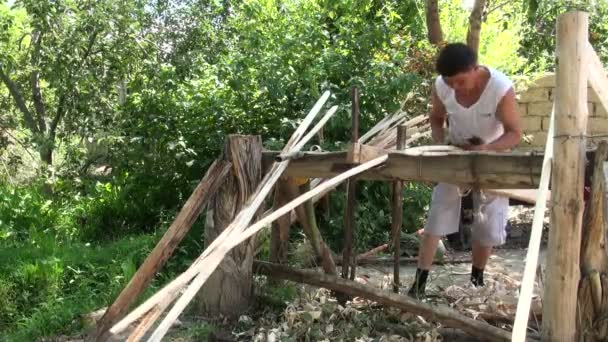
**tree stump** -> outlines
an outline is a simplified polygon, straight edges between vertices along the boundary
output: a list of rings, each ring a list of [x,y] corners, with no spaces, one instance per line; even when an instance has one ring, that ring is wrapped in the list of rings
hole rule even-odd
[[[231,223],[260,183],[262,176],[262,142],[260,136],[229,135],[226,140],[222,158],[232,163],[231,173],[227,176],[219,191],[209,203],[207,212],[204,239],[206,247]],[[255,246],[255,238],[252,238],[234,249],[228,254],[198,293],[196,301],[196,307],[199,314],[216,317],[220,315],[231,318],[235,318],[248,308],[252,294],[252,268]],[[259,216],[252,221],[257,221]]]

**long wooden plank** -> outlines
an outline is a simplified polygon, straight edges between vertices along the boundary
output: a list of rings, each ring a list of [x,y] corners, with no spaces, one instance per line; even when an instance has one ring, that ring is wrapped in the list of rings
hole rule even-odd
[[[556,72],[555,107],[555,145],[553,161],[552,182],[552,203],[551,218],[552,228],[549,232],[548,248],[546,258],[546,276],[543,306],[543,320],[541,332],[543,341],[574,341],[577,337],[576,321],[577,295],[580,273],[580,256],[582,221],[584,206],[583,192],[585,163],[585,132],[587,124],[588,47],[588,13],[573,11],[561,15],[557,21],[556,55],[559,59]]]
[[[588,66],[588,81],[591,86],[598,96],[601,103],[604,108],[604,110],[608,111],[608,77],[601,61],[595,50],[593,48],[590,43],[587,42]]]
[[[383,305],[397,308],[439,322],[448,326],[460,329],[485,341],[510,341],[510,334],[506,331],[483,322],[467,317],[455,310],[443,305],[432,305],[418,301],[409,297],[388,292],[363,284],[333,276],[313,271],[292,269],[285,266],[256,261],[254,261],[254,272],[281,279],[322,287],[375,301]]]
[[[389,158],[385,166],[359,175],[357,179],[390,181],[398,179],[408,181],[443,182],[466,185],[474,185],[482,188],[499,189],[521,189],[538,188],[542,166],[542,154],[528,153],[499,153],[459,151],[445,152],[428,152],[421,154],[411,154],[407,152],[393,151],[387,154]],[[346,163],[347,152],[307,152],[300,158],[293,161],[287,169],[285,175],[291,177],[316,178],[330,178],[350,168],[352,164]],[[267,152],[265,158],[272,157],[272,153]]]
[[[219,188],[230,169],[230,163],[216,160],[208,169],[205,175],[184,205],[171,225],[152,251],[146,258],[127,285],[106,311],[96,327],[95,339],[105,340],[108,329],[119,319],[123,317],[129,306],[135,301],[166,262],[190,229],[200,214],[204,205]]]
[[[547,139],[545,150],[541,180],[537,195],[529,244],[521,287],[512,335],[512,340],[525,342],[526,338],[528,320],[535,280],[543,226],[547,201],[548,188],[551,176],[553,148],[554,122],[555,114],[555,104],[550,119]]]
[[[151,336],[149,341],[154,342],[160,342],[172,324],[183,311],[216,268],[227,253],[242,242],[250,238],[260,230],[295,208],[301,205],[315,196],[328,188],[333,188],[351,177],[356,175],[366,170],[377,166],[385,162],[388,157],[384,156],[358,166],[348,171],[325,182],[295,199],[241,232],[235,231],[215,250],[211,251],[199,264],[195,265],[194,270],[197,274],[190,284]]]

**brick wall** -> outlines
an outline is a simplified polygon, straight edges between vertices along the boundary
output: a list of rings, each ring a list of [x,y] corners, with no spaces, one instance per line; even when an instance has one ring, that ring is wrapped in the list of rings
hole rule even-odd
[[[555,78],[553,74],[548,74],[531,83],[528,88],[518,93],[519,101],[518,99],[524,134],[524,138],[519,148],[522,149],[542,149],[546,142],[549,123],[549,118],[553,104],[553,98],[555,87]],[[593,89],[588,88],[588,109],[589,113],[587,133],[589,135],[608,134],[608,114],[599,102],[598,97]],[[588,138],[588,144],[592,145],[600,139],[606,139],[607,137]]]

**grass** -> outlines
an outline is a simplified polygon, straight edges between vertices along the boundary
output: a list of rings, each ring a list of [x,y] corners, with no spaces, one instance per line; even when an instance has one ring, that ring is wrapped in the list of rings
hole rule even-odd
[[[32,341],[45,337],[61,335],[72,335],[83,330],[82,315],[108,305],[118,294],[159,239],[162,232],[130,236],[111,242],[95,245],[81,242],[59,243],[50,239],[43,239],[34,244],[0,249],[0,341]],[[200,236],[200,227],[196,228],[165,266],[162,272],[140,298],[139,302],[143,301],[190,263],[192,251],[198,249],[196,240]]]

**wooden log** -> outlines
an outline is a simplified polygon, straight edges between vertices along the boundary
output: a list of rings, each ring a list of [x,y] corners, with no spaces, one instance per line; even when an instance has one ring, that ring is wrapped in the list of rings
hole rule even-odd
[[[547,201],[547,196],[551,174],[552,166],[553,144],[555,113],[555,105],[550,117],[547,141],[545,147],[543,166],[540,184],[537,195],[529,243],[518,302],[514,327],[513,325],[512,338],[513,341],[525,341],[528,328],[529,315],[534,287],[544,220]]]
[[[608,157],[608,141],[605,140],[600,142],[596,151],[593,167],[593,172],[590,201],[588,203],[588,208],[586,211],[585,223],[583,226],[583,235],[581,251],[581,270],[585,273],[595,271],[604,272],[608,270],[608,260],[604,249],[605,243],[605,230],[603,214],[604,197],[606,192],[606,187],[604,180],[603,166]]]
[[[397,180],[392,182],[392,223],[391,221],[392,229],[392,244],[394,252],[393,293],[399,293],[400,285],[400,265],[399,261],[400,255],[400,241],[403,216],[403,181]],[[407,137],[406,132],[406,126],[402,125],[397,128],[397,150],[404,150],[406,147],[406,141]]]
[[[479,186],[483,188],[498,189],[534,189],[538,187],[542,168],[543,158],[542,153],[522,152],[513,152],[509,153],[457,151],[445,152],[430,152],[414,155],[410,154],[406,152],[393,151],[388,153],[388,163],[380,169],[375,169],[359,175],[357,179],[392,181],[396,179],[407,181],[438,182],[444,182],[468,186]],[[292,161],[284,175],[290,177],[301,177],[325,179],[335,176],[351,168],[353,164],[347,164],[346,159],[347,151],[337,152],[305,152],[302,158]],[[276,152],[266,151],[265,159],[273,158]],[[590,152],[587,157],[592,158],[594,153]]]
[[[587,70],[588,14],[583,12],[569,12],[560,16],[557,21],[557,52],[558,59],[556,75],[555,118],[555,129],[554,146],[560,146],[554,150],[554,158],[552,180],[552,205],[551,217],[552,227],[550,231],[546,261],[546,276],[543,306],[542,338],[546,341],[553,341],[557,340],[572,341],[576,340],[576,297],[580,273],[580,249],[583,206],[583,194],[585,158],[585,130],[587,126]]]
[[[198,274],[198,267],[204,258],[213,252],[233,234],[239,234],[242,230],[258,212],[259,208],[279,178],[284,172],[290,161],[285,161],[278,163],[273,163],[257,190],[255,196],[249,200],[246,208],[240,212],[234,222],[221,233],[203,252],[186,271],[172,281],[110,329],[111,333],[116,334],[124,330],[132,323],[147,312],[158,303],[162,302],[166,297],[176,298],[178,291]],[[296,152],[295,144],[302,143],[304,134],[331,94],[326,91],[321,98],[317,101],[300,125],[291,136],[281,153]],[[182,301],[179,306],[174,307],[161,323],[151,338],[160,340],[185,306]],[[191,292],[190,300],[197,292]]]
[[[222,157],[233,165],[231,174],[209,204],[204,234],[204,243],[207,248],[233,221],[238,213],[246,206],[248,200],[255,192],[262,179],[261,168],[261,161],[262,141],[260,136],[229,135],[226,140]],[[245,243],[239,246],[226,257],[198,294],[195,303],[197,313],[208,317],[221,316],[232,318],[238,317],[249,307],[251,300],[253,278],[251,272],[251,267],[254,257],[255,239],[251,239]]]
[[[589,78],[588,82],[597,94],[601,104],[603,106],[604,110],[608,111],[608,77],[601,61],[595,50],[593,48],[590,43],[587,43],[587,51],[589,60],[588,69]]]
[[[88,339],[104,340],[108,338],[108,331],[111,326],[124,316],[129,307],[139,296],[166,262],[190,229],[200,214],[204,205],[215,193],[226,177],[230,169],[230,163],[216,160],[208,169],[205,175],[184,205],[169,228],[135,273],[130,281],[107,310]]]
[[[352,296],[357,296],[371,300],[383,305],[398,308],[424,317],[451,327],[458,328],[474,336],[479,337],[486,341],[509,341],[511,336],[508,332],[480,321],[473,320],[446,306],[440,305],[432,305],[420,302],[409,297],[383,291],[379,289],[352,281],[312,271],[296,270],[285,266],[261,262],[254,262],[254,272],[268,276],[326,288],[331,290],[343,292]]]
[[[366,256],[365,257],[357,258],[356,262],[358,266],[367,265],[389,265],[395,263],[395,258],[392,256],[388,257]],[[457,264],[470,263],[472,262],[470,258],[464,258],[462,259],[445,259],[434,261],[434,265],[442,265]],[[397,262],[401,265],[405,265],[414,264],[418,262],[418,257],[400,257]],[[342,265],[342,258],[339,256],[334,259],[334,260],[337,265]]]
[[[343,260],[347,262],[342,266],[342,277],[354,279],[356,266],[354,259],[353,250],[354,240],[356,200],[356,179],[352,178],[347,181],[347,197],[344,215],[344,237]],[[352,123],[351,128],[351,144],[357,144],[359,137],[359,96],[357,87],[353,87],[351,90],[351,101],[352,105],[351,116]]]

